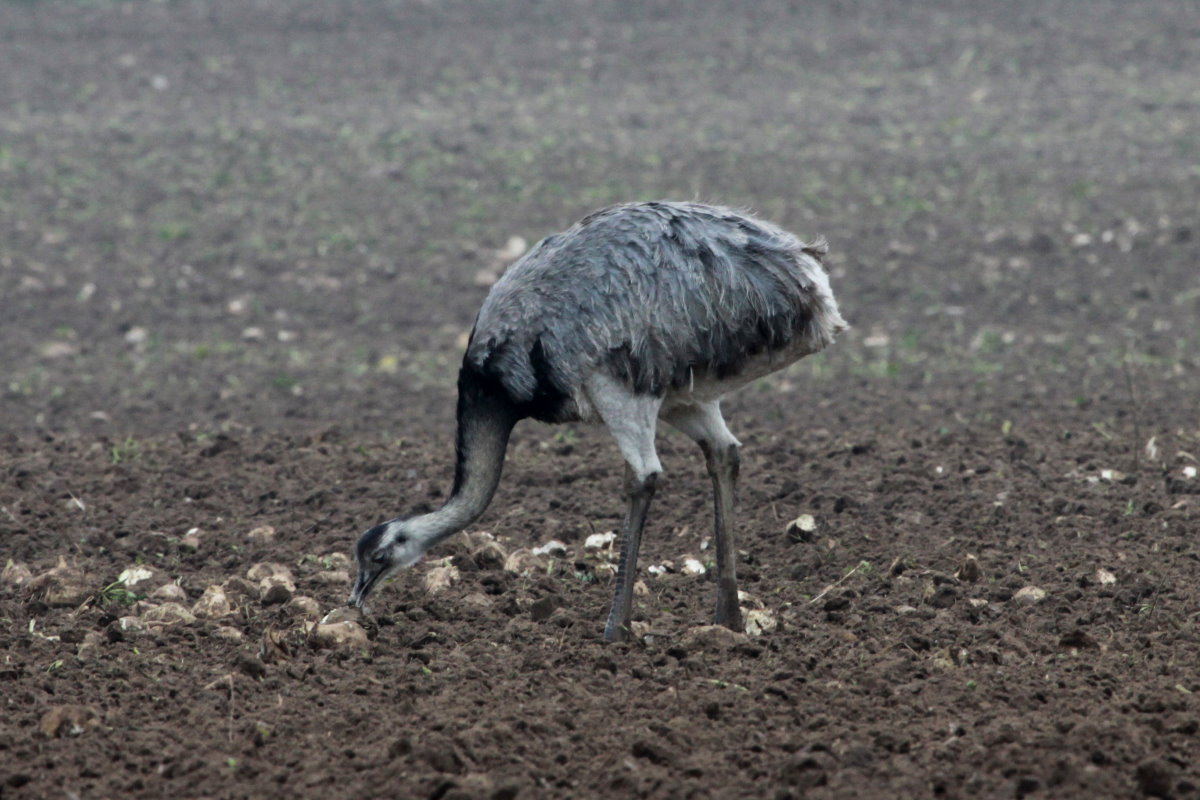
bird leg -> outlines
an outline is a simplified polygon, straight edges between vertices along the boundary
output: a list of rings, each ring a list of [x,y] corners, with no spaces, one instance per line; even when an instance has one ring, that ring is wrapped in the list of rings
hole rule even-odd
[[[736,572],[736,554],[732,529],[734,513],[734,497],[740,462],[738,443],[714,445],[703,439],[699,443],[705,455],[707,469],[712,480],[714,491],[714,520],[718,585],[715,618],[715,623],[737,631],[744,630],[739,605]]]
[[[622,547],[618,569],[613,601],[604,634],[605,640],[610,642],[625,641],[629,636],[629,626],[632,613],[633,589],[637,575],[637,564],[641,538],[649,506],[655,492],[658,473],[654,472],[639,481],[632,468],[626,466],[626,491],[629,501],[629,506],[622,530]]]

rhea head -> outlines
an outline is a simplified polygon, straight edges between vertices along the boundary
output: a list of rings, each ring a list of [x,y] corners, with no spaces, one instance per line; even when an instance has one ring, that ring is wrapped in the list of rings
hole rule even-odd
[[[409,520],[393,520],[372,527],[361,535],[356,545],[357,577],[348,602],[350,606],[363,607],[367,597],[379,584],[400,570],[417,562],[425,551],[420,540],[409,529]]]

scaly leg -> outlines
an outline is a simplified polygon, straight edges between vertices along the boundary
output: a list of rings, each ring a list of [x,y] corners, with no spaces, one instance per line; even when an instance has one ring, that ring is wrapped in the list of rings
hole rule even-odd
[[[697,442],[705,455],[707,469],[712,480],[714,492],[714,536],[716,545],[718,590],[715,617],[716,623],[738,631],[743,628],[738,599],[736,568],[736,553],[733,532],[735,488],[739,470],[739,443],[726,426],[717,401],[673,407],[664,415],[664,419]]]
[[[657,418],[662,402],[661,397],[636,393],[620,382],[602,373],[595,373],[584,384],[589,399],[614,438],[626,462],[626,492],[629,504],[622,535],[622,547],[613,602],[604,635],[607,641],[623,641],[628,638],[633,602],[633,587],[636,582],[638,554],[647,513],[661,468],[654,446]]]
[[[604,638],[608,642],[625,641],[628,637],[633,604],[633,588],[637,578],[637,565],[641,538],[649,506],[655,492],[657,473],[653,473],[639,482],[632,468],[626,466],[626,489],[629,505],[622,532],[622,547],[611,609],[605,629]]]
[[[714,520],[718,581],[715,622],[736,631],[741,631],[743,626],[739,605],[736,572],[736,553],[733,533],[734,499],[740,461],[737,444],[714,445],[702,442],[701,447],[705,454],[707,468],[713,483],[714,491]]]

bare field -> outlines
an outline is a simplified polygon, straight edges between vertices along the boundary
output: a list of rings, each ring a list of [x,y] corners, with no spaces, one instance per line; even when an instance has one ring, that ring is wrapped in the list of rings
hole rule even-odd
[[[1188,3],[937,3],[885,11],[870,3],[486,3],[0,2],[0,532],[7,545],[0,594],[0,797],[902,797],[1194,797],[1200,784],[1198,524],[1200,208],[1200,27]],[[643,550],[644,573],[635,644],[602,645],[611,555],[584,542],[620,524],[620,459],[603,431],[528,425],[517,429],[498,498],[477,526],[382,591],[359,639],[312,627],[346,599],[353,537],[369,524],[443,499],[451,480],[454,370],[486,287],[520,248],[612,201],[692,198],[748,207],[804,236],[828,236],[832,282],[853,329],[826,353],[749,387],[725,405],[744,448],[738,542],[747,600],[764,631],[721,640],[704,633],[716,584],[681,567],[711,559],[708,481],[689,441],[662,436],[663,477]]]

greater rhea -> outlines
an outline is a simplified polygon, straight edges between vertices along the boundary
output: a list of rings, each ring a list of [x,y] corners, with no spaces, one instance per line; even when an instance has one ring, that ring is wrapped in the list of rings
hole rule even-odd
[[[713,484],[717,588],[715,622],[738,631],[742,626],[736,576],[733,516],[740,444],[727,427],[718,405],[726,393],[826,347],[845,326],[821,261],[828,248],[823,239],[808,244],[779,228],[734,209],[691,203],[651,202],[617,205],[589,215],[564,232],[546,237],[507,269],[488,294],[476,318],[458,377],[456,471],[450,498],[435,512],[387,521],[364,532],[356,543],[358,574],[349,602],[360,607],[382,580],[417,561],[430,547],[471,524],[487,508],[499,483],[510,431],[524,417],[552,423],[597,422],[607,426],[626,462],[627,504],[613,601],[603,636],[611,642],[628,638],[641,537],[661,466],[655,450],[656,423],[662,419],[699,443]]]

